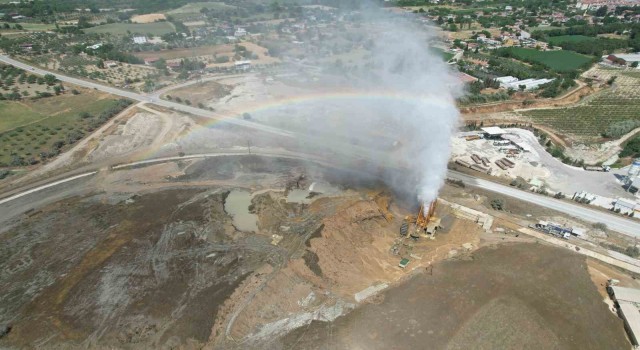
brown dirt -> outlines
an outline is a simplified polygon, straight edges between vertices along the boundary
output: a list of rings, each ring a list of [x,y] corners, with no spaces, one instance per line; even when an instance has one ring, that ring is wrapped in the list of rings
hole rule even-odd
[[[406,253],[422,258],[411,258],[412,262],[405,271],[397,267],[400,257],[391,254],[390,249],[399,235],[400,219],[389,221],[385,218],[386,202],[378,196],[364,200],[357,197],[321,198],[301,211],[281,204],[273,193],[254,200],[255,210],[260,216],[260,228],[272,232],[278,227],[289,227],[280,246],[291,252],[292,259],[269,276],[262,274],[252,276],[238,289],[225,305],[225,315],[232,315],[234,309],[239,311],[229,334],[230,339],[242,339],[263,325],[283,319],[293,314],[315,310],[322,305],[332,304],[338,299],[354,303],[354,294],[379,282],[393,283],[406,277],[408,272],[446,258],[452,249],[460,250],[463,243],[478,245],[480,228],[473,222],[457,220],[449,216],[445,207],[439,208],[437,214],[442,217],[445,228],[435,240],[422,239],[417,242],[404,242],[411,246]],[[219,336],[211,339],[213,345],[220,346],[226,342],[223,335],[230,318],[225,320],[219,319],[212,333]],[[315,225],[309,225],[303,230],[290,218],[291,214],[309,219],[310,215],[319,215]],[[313,292],[315,296],[313,303],[306,305],[301,301]],[[263,216],[276,219],[263,220]],[[382,203],[382,209],[376,202]]]
[[[155,22],[161,20],[165,20],[166,16],[163,14],[157,13],[152,14],[138,15],[131,17],[131,22],[134,23],[150,23]]]
[[[585,85],[584,85],[564,95],[554,99],[530,99],[534,102],[529,105],[523,105],[524,100],[511,101],[491,103],[487,104],[470,106],[461,106],[460,111],[465,119],[466,120],[478,120],[477,115],[489,114],[493,113],[509,111],[526,108],[528,109],[539,108],[560,107],[574,104],[578,102],[584,97],[593,93],[595,90]]]
[[[477,250],[471,260],[447,261],[435,266],[432,275],[418,275],[409,281],[386,292],[382,303],[366,305],[333,323],[315,322],[284,337],[277,345],[290,349],[350,349],[354,348],[379,349],[396,349],[423,348],[426,343],[430,348],[447,349],[543,348],[548,349],[629,349],[621,320],[607,310],[589,276],[584,258],[564,250],[537,244],[517,244]]]
[[[162,98],[166,98],[169,94],[174,100],[177,96],[182,99],[191,101],[192,105],[196,106],[201,103],[206,105],[227,95],[231,92],[231,87],[212,81],[207,81],[171,91]]]
[[[246,275],[269,260],[267,242],[242,236],[232,239],[225,233],[231,224],[222,207],[223,192],[212,193],[205,198],[192,199],[203,190],[179,189],[132,197],[133,202],[125,203],[126,195],[116,204],[109,204],[114,198],[100,195],[71,199],[51,205],[1,236],[3,249],[0,253],[0,301],[3,307],[0,324],[11,322],[14,330],[0,341],[0,347],[51,347],[72,348],[98,344],[117,348],[132,347],[156,348],[160,345],[169,346],[203,343],[207,341],[219,307]]]

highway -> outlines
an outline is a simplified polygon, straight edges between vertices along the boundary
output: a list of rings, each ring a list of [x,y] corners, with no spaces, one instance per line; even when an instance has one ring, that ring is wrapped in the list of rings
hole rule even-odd
[[[237,116],[231,115],[226,115],[174,102],[161,99],[155,95],[150,95],[142,94],[89,81],[71,77],[47,70],[32,66],[4,55],[0,55],[0,62],[15,66],[35,74],[42,75],[50,74],[55,76],[60,81],[97,90],[133,100],[141,102],[152,103],[167,108],[206,118],[224,121],[227,123],[286,137],[294,137],[293,133],[284,130],[242,119],[234,118]]]
[[[625,218],[621,216],[587,208],[583,206],[534,193],[520,190],[512,187],[473,177],[468,175],[453,171],[449,171],[449,177],[453,179],[462,180],[467,185],[498,193],[543,207],[554,210],[583,220],[592,223],[605,223],[609,229],[634,237],[640,237],[640,222]]]

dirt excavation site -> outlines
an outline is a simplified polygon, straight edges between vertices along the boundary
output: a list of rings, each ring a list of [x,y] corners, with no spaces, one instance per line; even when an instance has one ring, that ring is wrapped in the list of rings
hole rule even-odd
[[[161,92],[165,95],[185,96],[202,90],[200,104],[230,117],[253,124],[249,129],[239,123],[222,123],[141,103],[132,106],[56,159],[22,177],[12,177],[0,184],[5,195],[25,184],[41,185],[83,173],[88,175],[3,202],[0,208],[0,324],[0,348],[5,349],[542,349],[631,349],[622,322],[608,306],[602,276],[636,282],[611,266],[594,269],[592,261],[568,249],[555,248],[518,231],[514,223],[536,208],[508,201],[511,210],[527,207],[508,221],[491,211],[489,194],[447,183],[441,190],[433,216],[439,219],[435,235],[412,238],[400,232],[407,217],[418,214],[415,179],[406,172],[408,162],[400,155],[409,145],[412,125],[392,124],[393,130],[375,124],[368,133],[337,133],[301,117],[310,109],[328,125],[358,121],[340,114],[342,98],[325,99],[320,106],[305,102],[290,104],[270,101],[313,94],[304,82],[250,75],[218,78]],[[372,99],[353,105],[365,112]],[[540,216],[556,216],[539,208]],[[277,108],[259,107],[268,102]],[[304,139],[290,136],[302,132]]]
[[[401,202],[376,181],[351,183],[349,174],[335,168],[284,158],[244,155],[173,161],[104,172],[74,185],[49,190],[45,195],[54,200],[34,208],[28,199],[14,201],[2,219],[0,262],[0,323],[11,325],[11,332],[0,340],[2,348],[309,349],[370,349],[445,348],[476,348],[623,349],[629,346],[620,320],[610,311],[589,276],[584,257],[523,238],[498,239],[473,221],[456,218],[445,203],[436,208],[443,226],[434,239],[402,240],[398,232],[404,217],[416,209],[413,205]],[[405,255],[411,262],[404,270],[397,265]]]

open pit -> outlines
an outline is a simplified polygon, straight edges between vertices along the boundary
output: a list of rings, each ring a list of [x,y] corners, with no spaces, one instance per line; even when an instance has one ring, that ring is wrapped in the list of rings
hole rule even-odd
[[[571,337],[586,348],[618,348],[626,342],[620,321],[609,313],[592,283],[582,257],[536,244],[504,246],[473,221],[458,219],[445,204],[436,209],[443,226],[434,239],[401,239],[398,232],[404,216],[415,212],[415,204],[401,201],[375,179],[356,181],[341,170],[314,163],[287,158],[241,155],[170,161],[102,172],[76,186],[49,190],[36,208],[32,208],[33,198],[15,200],[1,219],[0,282],[0,324],[10,324],[13,330],[0,340],[0,347],[77,348],[294,348],[407,348],[430,342],[437,348],[468,348],[477,337],[486,349],[500,340],[529,343],[543,337],[551,348],[573,348],[560,330],[570,326]],[[509,329],[505,337],[489,319],[497,319]],[[397,266],[403,256],[411,260],[406,269]],[[512,238],[507,242],[527,242],[521,238]],[[570,317],[574,312],[588,317]],[[530,325],[536,332],[527,334]]]

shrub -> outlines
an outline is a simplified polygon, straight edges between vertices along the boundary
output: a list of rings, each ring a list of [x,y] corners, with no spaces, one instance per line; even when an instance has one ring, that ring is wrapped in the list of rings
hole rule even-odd
[[[501,211],[505,209],[504,201],[501,199],[492,199],[490,203],[491,207],[495,210]]]

